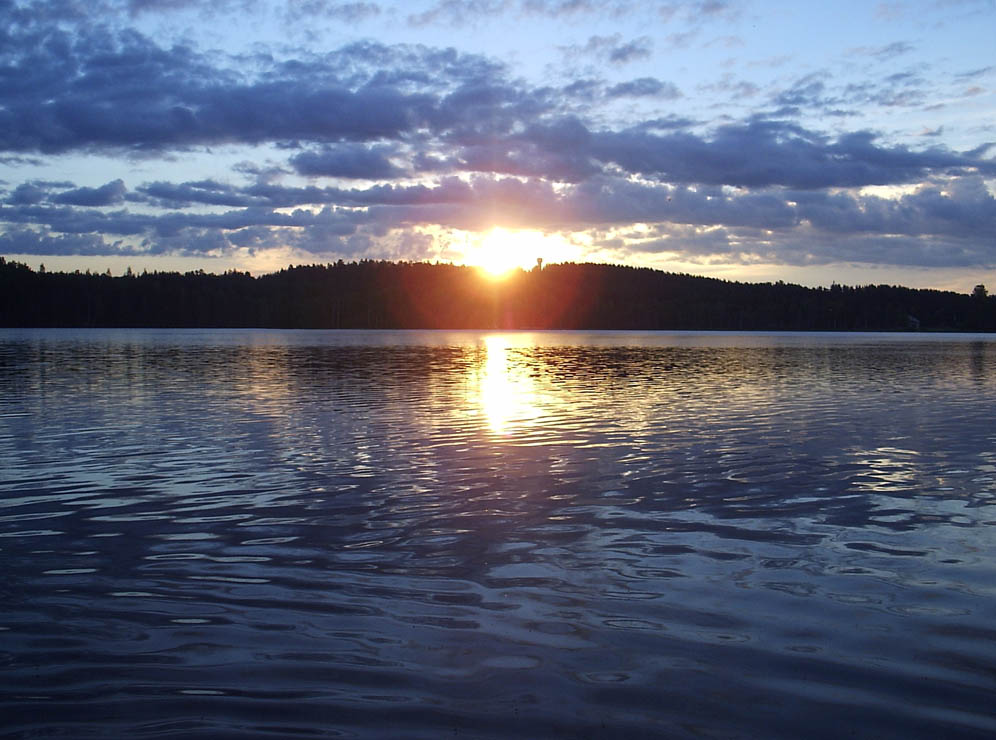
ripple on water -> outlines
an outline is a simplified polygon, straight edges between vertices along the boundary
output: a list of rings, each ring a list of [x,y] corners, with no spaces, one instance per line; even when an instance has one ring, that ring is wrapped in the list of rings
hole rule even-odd
[[[9,736],[204,737],[239,736],[468,737],[988,737],[996,730],[992,717],[996,472],[991,420],[996,404],[996,343],[988,339],[938,341],[831,337],[671,338],[660,335],[511,334],[496,342],[481,334],[205,333],[54,333],[0,341],[17,372],[0,376],[0,551],[5,571],[0,583],[0,715]]]

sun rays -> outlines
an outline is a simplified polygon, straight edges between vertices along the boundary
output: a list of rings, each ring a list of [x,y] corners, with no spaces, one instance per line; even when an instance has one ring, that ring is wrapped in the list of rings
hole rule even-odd
[[[577,247],[557,233],[546,233],[535,230],[512,230],[499,227],[494,227],[481,238],[475,247],[470,247],[465,255],[466,263],[480,268],[484,273],[493,278],[500,279],[516,269],[530,269],[542,262],[567,261],[575,258],[579,253]]]

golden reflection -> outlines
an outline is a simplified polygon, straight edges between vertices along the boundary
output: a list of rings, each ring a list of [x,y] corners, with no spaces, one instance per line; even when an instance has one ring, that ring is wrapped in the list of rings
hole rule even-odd
[[[536,419],[541,415],[534,381],[522,367],[517,368],[510,357],[510,344],[508,336],[490,335],[484,338],[485,359],[478,371],[478,401],[492,431],[497,434],[508,434],[517,427]]]

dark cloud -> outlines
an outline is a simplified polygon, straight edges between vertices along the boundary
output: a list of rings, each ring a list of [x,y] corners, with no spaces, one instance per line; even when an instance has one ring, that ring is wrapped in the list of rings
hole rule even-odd
[[[123,202],[125,197],[126,189],[124,182],[118,179],[97,188],[83,187],[70,190],[54,195],[51,199],[53,203],[69,205],[94,207],[115,205]]]
[[[617,84],[607,89],[605,94],[609,97],[655,97],[673,100],[681,97],[681,92],[673,83],[661,81],[655,78],[645,77]]]
[[[357,179],[393,179],[403,175],[404,171],[391,162],[389,157],[395,152],[387,147],[369,147],[352,144],[329,145],[318,150],[305,151],[291,158],[291,164],[298,173],[307,176],[324,176]]]
[[[96,0],[91,3],[80,0],[38,0],[34,2],[14,2],[14,0],[6,0],[0,3],[0,18],[4,23],[4,29],[36,27],[54,23],[70,24],[85,21],[89,18],[91,13],[99,13],[106,10],[106,3]]]
[[[157,215],[22,203],[4,209],[8,222],[65,234],[146,235],[150,238],[172,237],[191,229],[215,229],[231,232],[252,228],[318,228],[346,236],[363,225],[382,229],[427,225],[461,228],[481,228],[492,223],[533,228],[588,229],[644,223],[768,230],[786,236],[805,228],[841,236],[870,234],[957,239],[972,243],[996,245],[996,202],[980,175],[954,178],[895,199],[813,190],[770,189],[759,191],[708,186],[661,186],[620,177],[597,176],[565,188],[555,189],[550,183],[535,179],[479,177],[469,182],[449,177],[432,186],[377,186],[365,189],[297,188],[256,184],[238,188],[208,181],[177,184],[151,183],[137,189],[146,196],[179,205],[223,205],[235,208],[221,213],[166,213]],[[318,206],[320,210],[300,208],[290,213],[280,210],[298,206]]]
[[[63,234],[59,235],[45,234],[30,228],[7,228],[0,236],[0,253],[47,256],[52,255],[74,255],[91,256],[128,255],[144,253],[144,251],[120,242],[108,242],[97,234]]]
[[[169,13],[190,10],[199,11],[201,15],[211,17],[219,14],[235,12],[240,13],[248,13],[261,7],[263,0],[122,0],[130,16],[139,16],[147,14]],[[288,0],[290,4],[296,0]]]
[[[682,253],[690,258],[818,264],[840,260],[918,265],[996,265],[996,206],[985,182],[996,174],[989,143],[959,153],[941,146],[912,149],[865,130],[830,134],[800,122],[815,114],[841,127],[854,112],[931,103],[933,79],[927,68],[898,69],[894,61],[914,51],[907,41],[859,50],[872,70],[856,84],[821,68],[774,91],[731,73],[696,89],[702,101],[690,115],[667,102],[682,97],[677,85],[649,75],[626,80],[619,70],[653,56],[654,44],[680,48],[704,38],[723,43],[705,24],[737,17],[737,4],[711,1],[653,5],[678,25],[636,39],[605,31],[562,49],[569,63],[558,86],[530,85],[494,59],[444,48],[363,41],[323,51],[258,46],[239,57],[161,41],[122,26],[132,15],[145,25],[158,13],[200,14],[254,7],[255,0],[121,0],[0,2],[0,165],[57,173],[61,155],[197,157],[220,150],[244,160],[224,175],[170,179],[171,164],[130,190],[121,179],[96,186],[40,179],[43,174],[4,184],[0,221],[0,251],[18,254],[209,254],[291,248],[318,255],[406,257],[430,254],[431,240],[422,229],[484,229],[492,225],[587,232],[595,243],[616,249]],[[517,20],[646,11],[647,7],[587,0],[444,0],[408,20],[412,23],[482,23],[492,14],[514,15]],[[271,19],[294,21],[296,38],[315,27],[358,22],[382,12],[378,3],[301,0],[262,7]],[[988,66],[950,78],[965,95],[981,92]],[[942,121],[925,126],[913,123],[920,142],[938,143]],[[904,185],[892,198],[869,196],[860,189],[872,185]],[[737,104],[731,111],[707,107],[717,96]],[[753,97],[768,113],[740,113]],[[653,117],[637,118],[652,105]]]
[[[467,146],[461,149],[455,161],[455,168],[464,171],[532,177],[556,182],[577,182],[597,173],[600,168],[585,152],[572,152],[567,148],[558,146],[558,151],[550,151],[537,142],[523,138],[515,141]]]
[[[203,0],[127,0],[127,7],[131,14],[136,15],[148,12],[154,12],[173,11],[196,7],[203,5]]]
[[[276,209],[318,205],[337,205],[351,207],[378,205],[414,205],[430,203],[465,203],[471,199],[471,190],[468,184],[456,177],[447,177],[432,186],[422,185],[399,186],[393,185],[378,185],[362,189],[354,189],[307,187],[291,187],[263,181],[242,187],[211,181],[203,181],[179,183],[157,182],[143,184],[136,190],[147,199],[167,208],[185,208],[195,205],[210,205],[232,207],[259,207]]]
[[[268,204],[266,198],[256,198],[233,186],[209,180],[176,184],[165,182],[146,183],[136,190],[149,201],[166,208],[183,208],[195,204],[235,207],[248,207]]]
[[[984,157],[989,150],[996,146],[996,142],[983,142],[981,145],[963,153],[963,156],[972,159]]]
[[[294,154],[290,164],[304,175],[389,180],[403,175],[417,164],[405,161],[395,142],[420,136],[418,162],[439,172],[462,170],[541,177],[572,183],[611,167],[663,180],[751,186],[840,187],[909,182],[936,168],[992,167],[938,149],[925,152],[882,148],[866,134],[850,134],[831,144],[815,133],[784,123],[757,120],[718,128],[710,137],[684,132],[654,133],[646,128],[590,131],[584,123],[549,117],[563,103],[562,92],[510,82],[499,65],[452,51],[358,43],[320,57],[266,64],[259,78],[247,81],[187,47],[162,48],[137,33],[90,33],[74,36],[53,30],[43,57],[30,65],[36,44],[15,35],[20,44],[2,53],[15,63],[2,68],[5,107],[0,113],[0,146],[9,151],[57,152],[111,148],[150,150],[219,143],[312,142],[323,144]],[[829,104],[822,76],[805,77],[776,99],[784,112]],[[652,95],[673,100],[680,92],[671,84],[648,77],[606,87],[606,97]],[[610,55],[621,46],[616,37],[591,37],[586,48]],[[82,199],[112,196],[107,192],[62,194],[63,203],[87,204]],[[597,83],[586,81],[569,93],[593,93]],[[908,87],[911,79],[901,74],[886,85]],[[851,91],[855,97],[881,95],[881,90]]]
[[[434,80],[430,86],[448,85],[458,99],[461,90],[486,88],[479,81],[495,74],[495,65],[449,51],[357,44],[320,58],[270,64],[256,80],[248,80],[184,46],[162,48],[137,32],[72,34],[50,28],[39,51],[40,39],[31,34],[14,34],[0,55],[0,87],[5,105],[0,111],[0,150],[49,152],[109,148],[152,150],[208,144],[303,140],[325,142],[394,139],[422,127],[445,127],[455,113],[434,91],[418,89],[421,78]],[[502,113],[500,101],[494,115]],[[405,70],[420,70],[415,76]]]
[[[934,171],[979,169],[988,173],[996,172],[996,163],[957,154],[940,148],[917,152],[904,147],[878,146],[874,133],[860,132],[845,135],[832,142],[818,134],[785,122],[756,119],[744,124],[721,126],[709,139],[687,132],[659,134],[640,129],[590,132],[575,120],[570,139],[561,139],[547,131],[545,140],[550,150],[571,152],[575,158],[585,155],[594,160],[617,166],[628,172],[670,182],[763,187],[778,185],[799,188],[853,187],[914,182]]]
[[[665,117],[649,119],[643,121],[633,128],[633,130],[646,132],[647,131],[669,131],[689,129],[700,124],[700,122],[692,119],[674,114],[671,114]]]
[[[23,183],[15,188],[5,201],[12,205],[33,205],[41,202],[48,197],[48,190],[34,183]]]
[[[799,220],[794,208],[787,204],[783,197],[767,193],[755,194],[751,193],[729,194],[718,188],[662,188],[632,182],[622,178],[596,178],[581,184],[565,197],[561,207],[564,212],[571,215],[569,220],[589,226],[603,226],[634,223],[658,223],[736,226],[747,226],[769,229],[783,229],[794,225]]]
[[[900,265],[996,265],[996,201],[980,175],[941,179],[896,199],[823,190],[755,189],[697,185],[661,185],[599,174],[572,185],[555,188],[549,181],[511,177],[445,178],[432,186],[376,186],[362,189],[298,188],[256,183],[240,187],[209,181],[176,184],[152,183],[138,187],[138,192],[166,203],[234,206],[220,213],[167,212],[155,214],[27,203],[3,208],[8,227],[0,248],[13,254],[219,254],[238,248],[260,250],[287,246],[317,254],[343,254],[362,243],[379,250],[397,231],[426,226],[480,230],[492,226],[602,232],[636,223],[652,225],[642,237],[636,231],[616,245],[634,251],[678,251],[690,258],[714,255],[736,260],[770,259],[791,264],[822,264],[841,260]]]
[[[976,177],[955,178],[944,184],[923,186],[915,192],[894,200],[867,196],[856,196],[844,193],[832,194],[818,192],[799,195],[799,215],[824,232],[842,234],[870,233],[915,236],[929,235],[977,240],[990,243],[996,258],[996,200],[988,191],[982,178]]]

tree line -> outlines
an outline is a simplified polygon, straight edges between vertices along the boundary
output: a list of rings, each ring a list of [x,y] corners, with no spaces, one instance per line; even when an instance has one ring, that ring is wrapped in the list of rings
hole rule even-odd
[[[996,331],[996,300],[980,285],[970,294],[882,285],[810,287],[782,283],[744,283],[624,266],[564,263],[514,271],[502,280],[489,279],[473,267],[416,262],[364,261],[292,267],[256,278],[246,272],[157,272],[121,275],[38,271],[0,256],[0,325],[8,327],[234,327],[344,329],[526,329]]]

